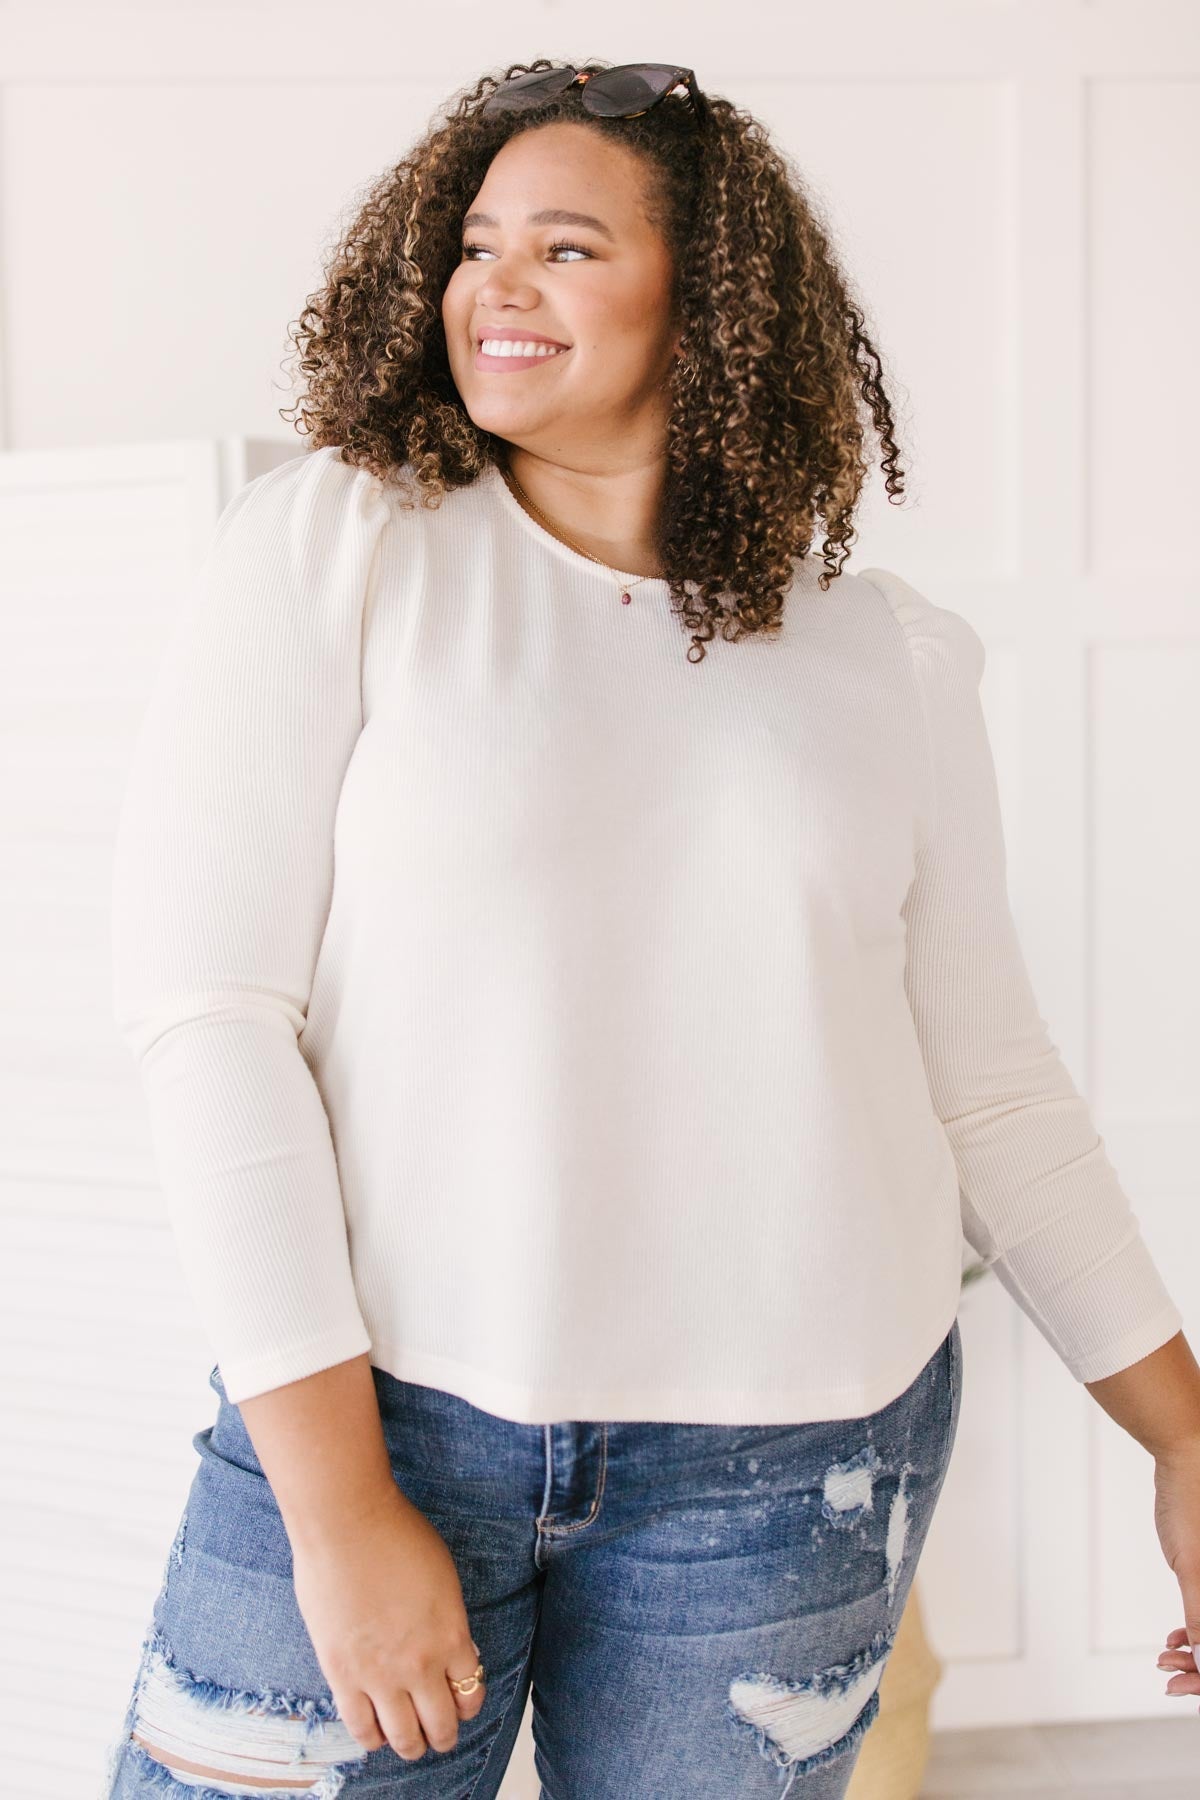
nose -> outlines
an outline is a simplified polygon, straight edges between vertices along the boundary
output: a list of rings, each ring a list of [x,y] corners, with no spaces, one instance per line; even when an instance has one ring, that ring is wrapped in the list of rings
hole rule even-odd
[[[502,306],[523,302],[528,311],[537,306],[538,294],[536,287],[527,278],[523,279],[510,272],[506,275],[497,264],[493,263],[480,287],[476,290],[481,310],[496,309]]]

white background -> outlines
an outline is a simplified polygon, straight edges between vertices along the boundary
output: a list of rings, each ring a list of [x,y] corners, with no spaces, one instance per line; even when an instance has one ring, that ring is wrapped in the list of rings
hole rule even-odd
[[[0,1126],[0,1217],[4,1236],[0,1670],[5,1794],[16,1800],[77,1800],[92,1793],[125,1704],[143,1628],[195,1463],[191,1433],[212,1421],[211,1355],[193,1320],[158,1200],[136,1073],[108,1015],[108,862],[124,768],[182,577],[226,498],[258,468],[303,446],[277,410],[290,404],[287,335],[359,190],[405,151],[455,89],[528,58],[678,61],[766,123],[824,207],[897,404],[909,501],[890,509],[876,473],[851,567],[888,566],[973,621],[989,648],[983,691],[1006,811],[1010,894],[1041,1004],[1190,1327],[1200,1298],[1200,959],[1196,942],[1200,659],[1195,522],[1200,18],[1190,3],[955,0],[935,5],[477,5],[62,5],[0,5]],[[1182,1610],[1152,1526],[1152,1463],[1095,1405],[990,1278],[963,1299],[965,1397],[954,1461],[920,1569],[928,1628],[946,1672],[934,1699],[933,1726],[1181,1714],[1153,1660]],[[526,1721],[504,1800],[534,1795]]]

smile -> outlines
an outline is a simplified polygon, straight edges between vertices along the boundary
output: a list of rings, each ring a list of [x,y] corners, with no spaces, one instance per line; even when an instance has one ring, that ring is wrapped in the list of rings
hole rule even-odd
[[[527,369],[565,354],[565,350],[550,345],[484,338],[478,347],[474,366],[479,370],[504,371]]]

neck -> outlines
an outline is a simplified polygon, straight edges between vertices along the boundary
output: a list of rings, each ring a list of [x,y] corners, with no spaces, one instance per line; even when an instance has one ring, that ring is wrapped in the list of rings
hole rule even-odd
[[[661,559],[654,542],[666,467],[661,462],[644,467],[596,472],[579,470],[555,464],[510,446],[500,467],[517,499],[542,527],[570,546],[623,573],[661,578]]]

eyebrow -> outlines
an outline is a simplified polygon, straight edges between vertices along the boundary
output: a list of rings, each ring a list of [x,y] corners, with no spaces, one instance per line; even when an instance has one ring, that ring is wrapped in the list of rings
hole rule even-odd
[[[548,208],[528,215],[526,222],[533,225],[546,224],[578,225],[588,227],[615,242],[614,233],[604,222],[595,216],[559,208]],[[462,223],[462,230],[477,226],[496,227],[499,223],[496,217],[482,212],[474,211],[467,214]]]

